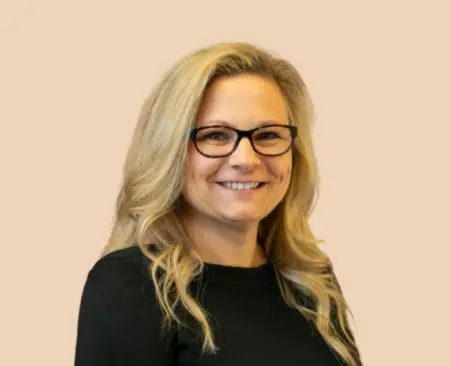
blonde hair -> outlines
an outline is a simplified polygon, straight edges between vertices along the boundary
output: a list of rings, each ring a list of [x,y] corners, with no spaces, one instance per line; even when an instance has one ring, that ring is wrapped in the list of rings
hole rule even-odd
[[[202,271],[202,261],[189,252],[186,245],[187,237],[177,215],[185,172],[189,130],[193,126],[206,89],[218,77],[249,72],[270,78],[277,83],[286,101],[290,123],[298,126],[299,134],[292,149],[293,159],[292,179],[287,194],[280,204],[260,223],[259,234],[267,254],[277,269],[280,290],[287,304],[296,309],[315,324],[317,330],[333,350],[349,365],[361,365],[359,353],[348,323],[349,308],[332,269],[329,258],[317,247],[322,242],[314,237],[308,223],[318,192],[318,175],[312,140],[313,105],[305,84],[296,69],[288,62],[254,45],[243,42],[224,42],[200,49],[179,60],[166,73],[143,105],[124,165],[123,180],[117,200],[113,230],[102,255],[137,244],[150,260],[149,274],[154,284],[156,295],[164,316],[164,327],[167,331],[172,326],[181,326],[182,322],[175,309],[181,305],[197,322],[202,332],[204,351],[213,353],[217,350],[206,312],[188,290],[189,283]]]

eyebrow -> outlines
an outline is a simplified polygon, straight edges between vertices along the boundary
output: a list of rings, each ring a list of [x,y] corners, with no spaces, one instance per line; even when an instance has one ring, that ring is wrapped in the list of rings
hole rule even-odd
[[[216,125],[232,127],[236,127],[234,124],[228,121],[222,120],[210,120],[197,126],[200,127]],[[255,126],[254,124],[254,128],[256,128],[264,126],[276,124],[277,125],[284,125],[284,124],[288,125],[288,123],[283,123],[279,121],[271,120],[265,120],[258,122]]]

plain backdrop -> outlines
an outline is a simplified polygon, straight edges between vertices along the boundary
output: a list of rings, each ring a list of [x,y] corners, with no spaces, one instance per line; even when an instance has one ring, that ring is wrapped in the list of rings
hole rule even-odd
[[[0,365],[72,365],[79,303],[87,272],[96,261],[108,237],[124,159],[141,104],[163,71],[186,52],[219,41],[251,41],[289,59],[300,71],[312,94],[317,114],[314,136],[321,177],[320,198],[311,222],[317,236],[325,240],[324,250],[330,254],[356,320],[356,332],[365,366],[449,366],[449,248],[450,131],[449,92],[450,38],[449,5],[445,0],[399,1],[319,1],[134,1],[76,0],[0,1],[0,88],[1,260]]]

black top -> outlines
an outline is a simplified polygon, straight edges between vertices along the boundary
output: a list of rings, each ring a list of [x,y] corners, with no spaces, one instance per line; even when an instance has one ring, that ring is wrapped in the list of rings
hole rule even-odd
[[[240,268],[206,264],[203,279],[194,282],[194,288],[200,289],[198,299],[209,314],[214,331],[215,342],[220,349],[216,355],[201,355],[202,338],[196,337],[188,328],[183,328],[170,337],[161,338],[161,315],[147,270],[148,261],[137,246],[110,253],[95,263],[87,277],[80,306],[75,357],[75,366],[213,366],[248,366],[253,365],[282,366],[336,366],[340,364],[334,354],[306,319],[295,310],[287,307],[280,294],[274,269],[270,263],[254,268]]]

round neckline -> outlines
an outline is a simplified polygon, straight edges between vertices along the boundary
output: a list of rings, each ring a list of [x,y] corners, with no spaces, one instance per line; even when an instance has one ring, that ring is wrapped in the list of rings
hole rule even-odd
[[[196,279],[202,284],[213,284],[230,287],[249,289],[260,289],[269,287],[278,286],[277,273],[275,265],[269,260],[268,262],[254,267],[244,267],[219,264],[207,262],[203,262],[203,269]],[[145,263],[148,263],[148,258],[143,255]]]
[[[238,288],[240,287],[245,288],[263,288],[277,283],[277,279],[275,269],[271,261],[254,267],[243,267],[209,263],[205,262],[203,264],[203,270],[200,278],[210,284],[226,285]]]

